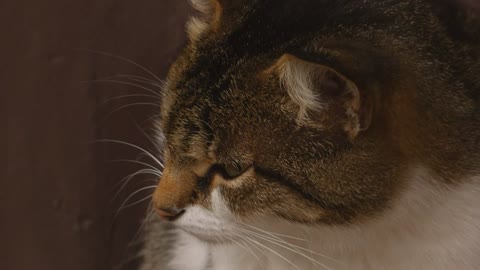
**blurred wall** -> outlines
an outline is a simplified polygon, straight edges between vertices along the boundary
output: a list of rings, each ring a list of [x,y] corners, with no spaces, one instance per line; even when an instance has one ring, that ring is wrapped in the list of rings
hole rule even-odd
[[[190,11],[186,0],[44,0],[40,1],[18,0],[0,0],[0,113],[2,122],[0,137],[0,270],[85,270],[134,269],[136,261],[133,255],[141,242],[135,241],[148,200],[120,211],[114,220],[114,213],[133,191],[151,184],[140,177],[129,183],[117,197],[113,198],[120,186],[118,182],[123,177],[143,167],[114,160],[143,158],[139,151],[116,143],[94,142],[106,138],[126,141],[156,152],[149,138],[152,117],[158,112],[158,99],[146,89],[157,89],[138,78],[111,75],[137,75],[153,81],[153,76],[132,64],[114,57],[84,50],[99,50],[134,61],[162,78],[184,41],[184,21]],[[126,206],[149,196],[149,189],[130,198]]]

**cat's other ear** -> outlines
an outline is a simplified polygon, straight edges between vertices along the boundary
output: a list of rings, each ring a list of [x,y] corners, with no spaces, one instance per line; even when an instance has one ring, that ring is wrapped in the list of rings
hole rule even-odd
[[[207,14],[217,13],[219,14],[225,11],[226,10],[230,10],[238,8],[240,8],[245,5],[247,1],[245,0],[190,0],[191,3],[194,8],[202,13]]]
[[[298,108],[297,120],[299,124],[306,123],[310,123],[317,124],[331,128],[342,128],[353,140],[360,132],[369,128],[372,118],[372,108],[370,100],[365,93],[361,91],[356,83],[343,74],[331,67],[326,65],[301,59],[291,54],[285,54],[269,69],[269,73],[274,72],[278,77],[281,89],[287,93],[291,102]]]
[[[194,16],[188,21],[186,26],[188,34],[191,40],[197,40],[209,29],[216,31],[222,26],[228,28],[229,25],[235,24],[237,18],[241,18],[241,14],[237,12],[240,11],[250,2],[246,0],[190,0],[193,7],[200,12],[200,16]]]

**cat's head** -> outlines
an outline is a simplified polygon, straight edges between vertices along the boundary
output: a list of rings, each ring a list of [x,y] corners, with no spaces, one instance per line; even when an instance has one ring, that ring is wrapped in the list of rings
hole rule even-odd
[[[193,0],[201,15],[188,23],[189,44],[171,68],[163,99],[159,125],[165,137],[165,168],[152,201],[161,214],[201,238],[209,240],[240,222],[273,217],[291,222],[306,224],[352,224],[381,215],[403,188],[405,174],[412,161],[412,152],[422,158],[422,150],[417,148],[429,138],[418,134],[418,114],[416,104],[416,89],[422,83],[416,75],[422,74],[424,65],[412,66],[428,60],[422,53],[425,48],[420,42],[425,33],[435,32],[429,17],[416,19],[422,27],[403,25],[413,18],[407,13],[421,13],[422,6],[409,1],[369,1],[311,0],[272,1],[220,0]],[[429,68],[436,69],[435,62]]]

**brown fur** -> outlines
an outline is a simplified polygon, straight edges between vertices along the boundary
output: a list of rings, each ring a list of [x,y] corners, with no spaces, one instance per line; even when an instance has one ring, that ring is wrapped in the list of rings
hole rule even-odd
[[[197,40],[191,42],[171,68],[164,100],[161,123],[167,140],[167,171],[161,180],[154,198],[157,207],[172,206],[179,207],[199,203],[206,206],[212,186],[219,187],[230,208],[238,216],[273,215],[304,223],[341,223],[356,222],[382,213],[402,190],[408,169],[418,165],[426,167],[441,179],[440,185],[454,184],[480,172],[480,86],[479,43],[471,37],[467,42],[452,34],[449,24],[437,13],[440,3],[417,0],[350,1],[294,0],[279,1],[275,0],[242,1],[216,1],[214,25]],[[327,93],[318,88],[329,107],[308,117],[317,126],[297,122],[297,109],[279,82],[274,66],[285,55],[293,55],[291,61],[304,61],[327,68],[344,80],[353,82],[360,93],[353,96],[343,93]],[[237,185],[216,182],[211,184],[213,178],[222,176],[222,165],[236,161],[247,162],[253,165],[253,173],[242,178]],[[203,175],[193,175],[194,164],[207,161],[212,167]],[[344,126],[356,118],[363,128],[360,132]],[[169,166],[174,167],[178,174],[168,174]]]

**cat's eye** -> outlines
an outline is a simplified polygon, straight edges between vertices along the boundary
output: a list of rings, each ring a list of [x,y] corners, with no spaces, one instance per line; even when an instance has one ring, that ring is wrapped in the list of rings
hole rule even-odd
[[[246,170],[250,168],[251,165],[246,163],[243,163],[234,162],[230,163],[223,165],[223,172],[225,177],[229,179],[237,178],[238,177],[243,174]]]

